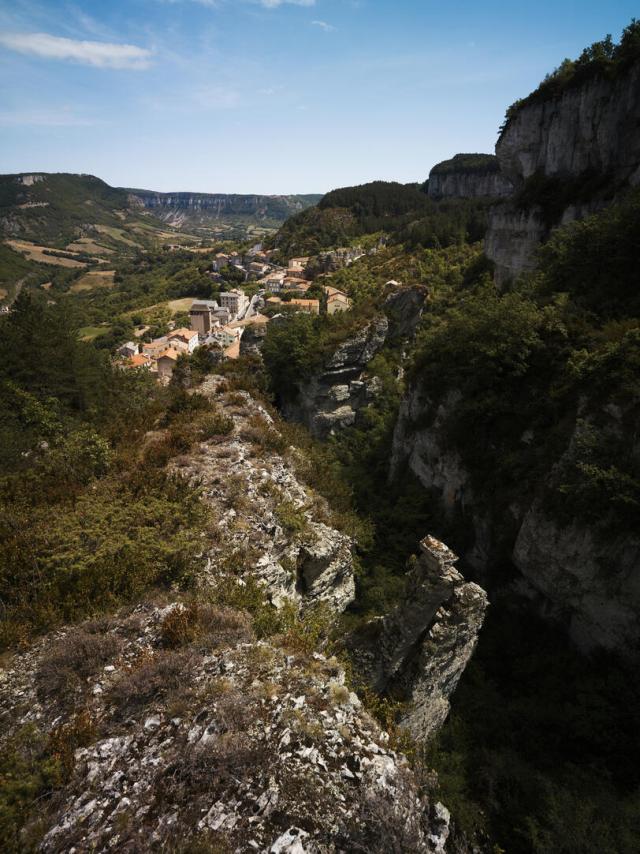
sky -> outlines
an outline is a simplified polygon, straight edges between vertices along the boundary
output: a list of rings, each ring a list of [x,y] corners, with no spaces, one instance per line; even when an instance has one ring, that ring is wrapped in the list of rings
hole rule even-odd
[[[459,152],[492,152],[507,106],[530,91],[567,56],[576,57],[585,46],[609,33],[616,39],[638,10],[636,2],[617,0],[538,0],[534,3],[454,0],[98,0],[0,0],[0,173],[32,171],[82,172],[96,175],[113,185],[157,190],[270,194],[317,193],[374,180],[423,181],[434,164]]]

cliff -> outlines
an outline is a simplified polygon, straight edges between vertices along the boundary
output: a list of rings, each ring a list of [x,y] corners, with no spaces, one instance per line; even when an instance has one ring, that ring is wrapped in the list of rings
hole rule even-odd
[[[151,212],[160,219],[172,225],[181,226],[189,222],[204,224],[231,218],[248,218],[273,224],[281,224],[289,217],[304,210],[318,201],[321,195],[250,195],[194,193],[187,192],[163,193],[145,190],[127,189],[131,203],[140,205]]]
[[[284,403],[283,412],[287,418],[303,423],[315,437],[323,438],[355,422],[357,411],[371,402],[377,393],[378,381],[366,373],[367,364],[385,343],[389,325],[385,316],[366,325],[337,348],[325,362],[322,369],[314,374],[309,380],[299,384],[295,399]]]
[[[598,498],[593,497],[593,521],[580,514],[569,497],[561,499],[556,487],[567,482],[577,443],[591,423],[598,423],[598,441],[604,446],[614,437],[637,434],[637,412],[630,406],[626,412],[606,400],[590,402],[591,415],[586,419],[586,401],[574,419],[574,425],[559,459],[549,453],[546,471],[539,473],[536,480],[524,478],[515,487],[486,491],[475,481],[463,458],[469,449],[460,445],[452,426],[463,397],[453,389],[437,403],[429,397],[429,390],[418,383],[410,387],[402,404],[394,433],[390,476],[396,479],[407,466],[431,494],[446,526],[459,532],[466,562],[493,592],[506,583],[512,600],[523,596],[538,613],[563,625],[578,648],[587,651],[600,647],[633,657],[640,651],[640,540],[633,525],[614,524],[614,520],[599,518]],[[541,439],[527,430],[521,437],[522,449]],[[511,582],[494,567],[512,566]],[[630,454],[640,453],[632,439]]]
[[[501,171],[514,186],[514,199],[491,210],[485,247],[487,256],[496,263],[496,281],[500,287],[517,275],[536,266],[536,248],[548,236],[550,228],[581,218],[615,199],[627,188],[640,184],[640,63],[636,62],[615,78],[594,74],[581,84],[568,87],[555,96],[525,99],[523,106],[514,108],[496,145],[496,153]]]
[[[493,155],[481,154],[458,154],[449,160],[441,162],[433,167],[429,175],[427,189],[429,197],[436,200],[447,198],[497,198],[506,197],[512,194],[513,188],[509,180],[501,171],[497,158]]]

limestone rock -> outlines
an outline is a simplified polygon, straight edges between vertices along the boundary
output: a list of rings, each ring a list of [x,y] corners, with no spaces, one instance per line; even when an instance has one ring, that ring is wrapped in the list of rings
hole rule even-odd
[[[199,391],[212,399],[233,422],[233,432],[200,445],[196,452],[179,458],[175,470],[201,488],[203,497],[219,519],[217,539],[207,547],[199,584],[215,585],[225,578],[239,580],[251,576],[263,586],[274,606],[280,607],[288,600],[304,608],[323,602],[336,614],[341,613],[355,597],[351,539],[317,517],[328,518],[331,510],[319,496],[311,496],[296,474],[296,459],[300,452],[292,448],[284,454],[273,450],[265,453],[260,443],[270,436],[278,438],[277,430],[268,411],[245,392],[217,392],[224,378],[213,376],[208,378]]]
[[[467,582],[454,565],[458,557],[440,541],[428,535],[420,544],[420,556],[407,578],[406,588],[402,599],[390,614],[369,624],[364,632],[353,640],[354,656],[366,680],[376,692],[403,699],[407,705],[401,721],[414,737],[421,740],[429,739],[441,727],[449,712],[449,700],[475,648],[488,602],[485,592],[476,584]]]
[[[516,194],[528,178],[538,175],[561,179],[599,176],[606,193],[565,208],[560,225],[584,217],[598,210],[626,188],[640,184],[640,64],[636,64],[614,81],[602,76],[590,79],[582,85],[569,88],[559,96],[524,105],[509,120],[496,145],[496,151],[501,171],[514,186]],[[495,207],[491,212],[485,244],[486,255],[496,264],[496,283],[501,287],[514,277],[536,266],[535,250],[549,234],[538,209],[523,210],[513,201]]]
[[[354,424],[358,410],[369,404],[375,398],[379,387],[375,378],[366,376],[366,365],[385,343],[389,325],[387,317],[382,317],[367,324],[341,345],[336,350],[327,360],[322,370],[299,386],[296,400],[284,403],[283,410],[287,418],[301,422],[318,438],[325,438],[339,430]]]
[[[345,675],[335,661],[315,652],[312,657],[297,655],[272,643],[230,636],[214,645],[196,645],[180,652],[168,651],[163,642],[162,623],[182,603],[174,601],[164,606],[145,604],[116,613],[101,628],[90,622],[79,630],[112,638],[113,650],[107,667],[98,668],[78,689],[77,706],[91,726],[71,759],[71,775],[53,799],[43,799],[29,831],[31,840],[42,838],[38,849],[46,854],[64,851],[151,851],[215,845],[236,852],[332,854],[348,850],[393,850],[430,854],[442,851],[444,812],[423,795],[405,757],[388,747],[388,737],[358,703],[343,699],[336,687],[344,684]],[[79,629],[62,629],[6,661],[0,686],[1,744],[28,725],[31,737],[45,739],[52,732],[73,732],[79,721],[66,696],[40,692],[41,668],[52,650]],[[166,667],[178,655],[170,686],[148,693],[139,676],[141,668]],[[366,845],[360,849],[351,846],[355,838]]]

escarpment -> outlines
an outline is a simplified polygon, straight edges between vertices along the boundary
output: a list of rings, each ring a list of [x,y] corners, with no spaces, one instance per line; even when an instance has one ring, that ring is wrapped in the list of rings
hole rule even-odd
[[[435,165],[430,172],[427,187],[429,197],[436,200],[450,198],[500,198],[510,196],[514,189],[509,179],[501,170],[497,159],[494,155],[476,154],[457,154],[453,158]]]
[[[496,281],[500,287],[520,274],[535,267],[537,246],[546,239],[551,228],[583,217],[598,210],[640,182],[640,65],[637,61],[613,80],[603,74],[592,76],[580,85],[568,87],[558,95],[527,100],[508,120],[496,146],[496,152],[501,172],[514,186],[514,199],[494,207],[491,212],[485,247],[487,255],[496,264]]]
[[[398,477],[407,466],[431,495],[447,526],[458,531],[465,559],[490,590],[510,588],[510,598],[527,600],[538,613],[563,625],[578,648],[587,651],[600,647],[634,658],[640,650],[640,538],[630,516],[626,523],[620,511],[604,511],[595,496],[581,499],[582,479],[575,488],[572,479],[582,476],[585,465],[577,450],[587,433],[591,443],[620,442],[623,435],[637,435],[637,405],[631,404],[624,409],[606,400],[583,401],[558,457],[548,450],[547,467],[536,476],[509,487],[487,490],[468,465],[472,436],[460,439],[454,427],[463,396],[454,390],[435,400],[418,380],[410,387],[402,404],[393,439],[391,478]],[[526,429],[520,439],[521,456],[544,438]],[[510,582],[493,568],[511,566]],[[634,439],[627,453],[637,456],[640,451]]]

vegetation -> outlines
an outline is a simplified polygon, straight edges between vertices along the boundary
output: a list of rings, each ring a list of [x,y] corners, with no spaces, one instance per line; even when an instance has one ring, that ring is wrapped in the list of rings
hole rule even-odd
[[[566,58],[555,71],[545,77],[541,84],[528,96],[517,101],[508,108],[502,133],[522,109],[530,105],[541,103],[559,97],[568,90],[575,88],[597,78],[613,80],[625,74],[640,58],[640,23],[633,18],[631,23],[624,29],[619,43],[614,43],[610,35],[586,48],[576,60]]]
[[[429,198],[425,189],[413,184],[406,185],[381,181],[359,186],[335,190],[324,196],[317,206],[293,217],[282,226],[273,242],[283,255],[314,254],[326,249],[349,245],[364,236],[379,233],[390,235],[394,243],[406,243],[410,248],[423,247],[438,248],[482,239],[486,229],[487,201],[456,199],[437,201]]]
[[[444,175],[453,173],[472,174],[482,173],[480,174],[495,173],[499,171],[499,164],[496,155],[475,153],[461,153],[448,160],[440,162],[433,167],[430,174],[433,175]]]
[[[27,295],[20,295],[14,312],[0,322],[0,437],[0,598],[4,604],[0,642],[9,646],[55,624],[112,607],[120,601],[134,599],[151,586],[187,581],[205,520],[197,492],[162,472],[157,464],[184,450],[191,438],[185,423],[197,411],[198,401],[174,389],[163,390],[143,374],[114,370],[106,357],[80,339],[65,306],[50,306]],[[161,417],[169,429],[162,446],[142,447],[142,436]],[[205,429],[226,430],[229,425],[214,413],[204,423]]]

